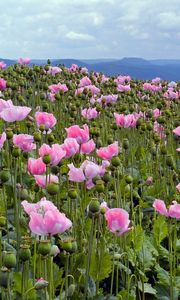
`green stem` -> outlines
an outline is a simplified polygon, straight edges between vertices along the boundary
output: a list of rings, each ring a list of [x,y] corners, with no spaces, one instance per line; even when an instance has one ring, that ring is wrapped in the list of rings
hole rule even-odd
[[[90,266],[91,258],[93,243],[94,230],[95,224],[95,218],[93,215],[92,220],[91,229],[90,234],[88,248],[87,267],[86,265],[85,285],[85,299],[86,299],[88,291],[88,286],[89,276]]]

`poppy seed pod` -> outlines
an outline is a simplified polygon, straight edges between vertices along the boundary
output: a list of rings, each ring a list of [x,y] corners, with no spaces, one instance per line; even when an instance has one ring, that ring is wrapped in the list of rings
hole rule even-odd
[[[38,253],[42,255],[43,256],[45,256],[49,254],[51,249],[51,244],[49,240],[41,240],[38,247]]]
[[[16,265],[16,256],[14,252],[4,252],[3,255],[3,264],[6,268],[10,269],[15,267]]]

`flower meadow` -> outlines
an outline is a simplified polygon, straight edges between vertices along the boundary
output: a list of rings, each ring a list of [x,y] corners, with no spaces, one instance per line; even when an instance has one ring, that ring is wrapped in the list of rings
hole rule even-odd
[[[51,300],[83,299],[112,300],[178,300],[180,289],[180,236],[179,232],[180,206],[180,83],[164,81],[157,77],[150,81],[134,80],[129,76],[108,77],[101,73],[91,72],[74,64],[69,68],[62,66],[53,67],[48,59],[46,66],[29,66],[30,60],[26,58],[20,58],[17,64],[7,68],[4,62],[0,62],[0,298],[30,300],[40,299]]]

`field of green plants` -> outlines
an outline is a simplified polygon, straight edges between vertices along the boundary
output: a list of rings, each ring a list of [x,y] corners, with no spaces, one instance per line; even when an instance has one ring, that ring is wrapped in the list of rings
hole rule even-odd
[[[7,68],[4,63],[0,61],[0,300],[33,300],[38,299],[49,300],[86,299],[109,300],[178,300],[180,292],[180,223],[180,83],[164,81],[157,77],[150,81],[134,80],[129,76],[110,77],[73,65],[69,69],[63,66],[53,67],[49,59],[45,66],[29,66],[29,59],[20,59],[18,63]]]

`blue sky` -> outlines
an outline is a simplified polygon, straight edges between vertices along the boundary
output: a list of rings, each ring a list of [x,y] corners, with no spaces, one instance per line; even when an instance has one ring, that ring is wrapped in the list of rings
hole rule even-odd
[[[154,58],[180,58],[180,5],[179,0],[74,0],[0,0],[0,58],[16,58],[20,57],[41,58],[80,58],[84,59],[91,58],[111,58],[134,57],[142,57],[147,59]]]

